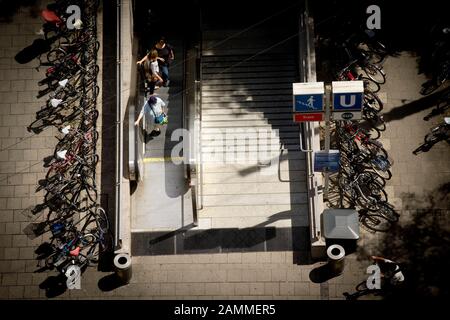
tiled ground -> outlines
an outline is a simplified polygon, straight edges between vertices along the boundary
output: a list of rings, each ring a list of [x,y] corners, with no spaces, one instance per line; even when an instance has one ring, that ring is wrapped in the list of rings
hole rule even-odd
[[[310,274],[313,269],[319,267],[321,263],[312,264],[309,260],[290,251],[266,252],[240,252],[133,257],[133,277],[130,284],[110,291],[101,291],[98,282],[109,274],[90,270],[85,273],[82,280],[82,289],[67,291],[57,297],[64,299],[86,298],[157,299],[318,299],[341,299],[343,291],[353,291],[354,286],[365,278],[364,272],[369,262],[364,258],[369,254],[377,254],[384,235],[371,235],[364,232],[359,244],[363,249],[347,257],[344,273],[321,286],[310,281]],[[42,102],[36,100],[37,82],[43,75],[33,70],[35,62],[22,66],[15,63],[12,56],[35,39],[34,31],[40,29],[41,21],[31,16],[27,8],[15,15],[13,24],[0,24],[0,138],[1,142],[0,161],[0,299],[45,298],[45,292],[38,287],[50,274],[34,273],[36,265],[33,251],[42,239],[31,241],[21,232],[28,222],[21,214],[22,210],[40,201],[41,194],[34,194],[35,182],[43,176],[42,158],[50,154],[54,145],[51,129],[36,137],[26,132],[25,126],[29,124]],[[442,142],[429,152],[415,157],[411,153],[437,119],[427,123],[421,119],[428,111],[422,111],[406,115],[410,110],[409,102],[421,98],[418,91],[423,78],[415,73],[416,58],[406,53],[398,57],[388,59],[384,65],[389,79],[385,86],[387,102],[385,109],[388,128],[381,138],[395,161],[393,178],[388,184],[390,198],[396,203],[398,209],[416,205],[405,193],[414,193],[416,199],[450,179],[449,147]],[[402,221],[408,219],[406,210],[402,216]]]

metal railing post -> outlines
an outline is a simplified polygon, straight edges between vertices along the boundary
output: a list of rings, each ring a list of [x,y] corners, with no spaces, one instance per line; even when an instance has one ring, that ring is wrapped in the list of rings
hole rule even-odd
[[[121,0],[117,0],[117,7],[116,11],[117,17],[117,34],[116,69],[116,141],[116,168],[115,191],[115,212],[114,245],[115,249],[119,248],[120,228],[121,195],[122,174],[123,170],[122,166],[123,142],[122,138],[123,130],[121,118],[122,118],[121,95]]]

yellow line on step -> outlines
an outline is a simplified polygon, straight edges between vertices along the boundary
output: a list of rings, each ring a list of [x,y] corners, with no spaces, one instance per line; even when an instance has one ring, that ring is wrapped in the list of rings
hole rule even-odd
[[[144,163],[158,162],[175,161],[181,161],[185,158],[181,157],[172,157],[169,156],[165,157],[148,157],[143,159]]]

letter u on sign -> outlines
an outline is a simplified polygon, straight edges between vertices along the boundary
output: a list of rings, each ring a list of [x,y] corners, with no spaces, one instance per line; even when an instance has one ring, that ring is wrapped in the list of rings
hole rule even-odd
[[[354,107],[356,103],[356,95],[347,96],[345,95],[341,95],[340,98],[340,105],[343,107],[349,108],[350,107]],[[349,100],[349,103],[347,103],[347,100]]]
[[[360,93],[335,93],[333,99],[333,109],[336,111],[342,111],[361,110],[362,106],[362,94]]]

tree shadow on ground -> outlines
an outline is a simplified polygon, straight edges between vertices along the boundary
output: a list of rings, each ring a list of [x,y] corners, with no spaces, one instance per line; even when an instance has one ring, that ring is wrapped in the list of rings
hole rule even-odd
[[[0,12],[0,22],[11,22],[13,19],[13,17],[18,11],[22,6],[25,7],[29,7],[34,6],[37,4],[39,4],[37,0],[18,0],[14,1],[6,0],[0,0],[0,6],[2,9]],[[31,10],[30,13],[33,17],[37,17],[37,13],[38,9],[34,8],[36,10]]]
[[[422,297],[443,297],[449,295],[448,283],[450,283],[449,273],[450,267],[450,226],[449,221],[450,183],[446,183],[428,194],[422,196],[410,193],[405,194],[401,197],[404,205],[402,218],[397,225],[393,227],[389,233],[384,234],[377,248],[376,253],[399,263],[405,277],[405,281],[401,288],[390,294],[389,298]],[[364,256],[369,256],[364,252],[360,252]]]
[[[450,87],[445,89],[429,95],[419,99],[393,108],[388,112],[383,115],[385,122],[388,122],[402,119],[408,116],[436,106],[441,97],[447,95],[450,90]]]
[[[67,291],[67,287],[66,282],[67,279],[64,274],[59,274],[56,276],[50,276],[43,281],[39,286],[40,289],[45,290],[46,297],[49,298],[54,298],[61,295]]]

